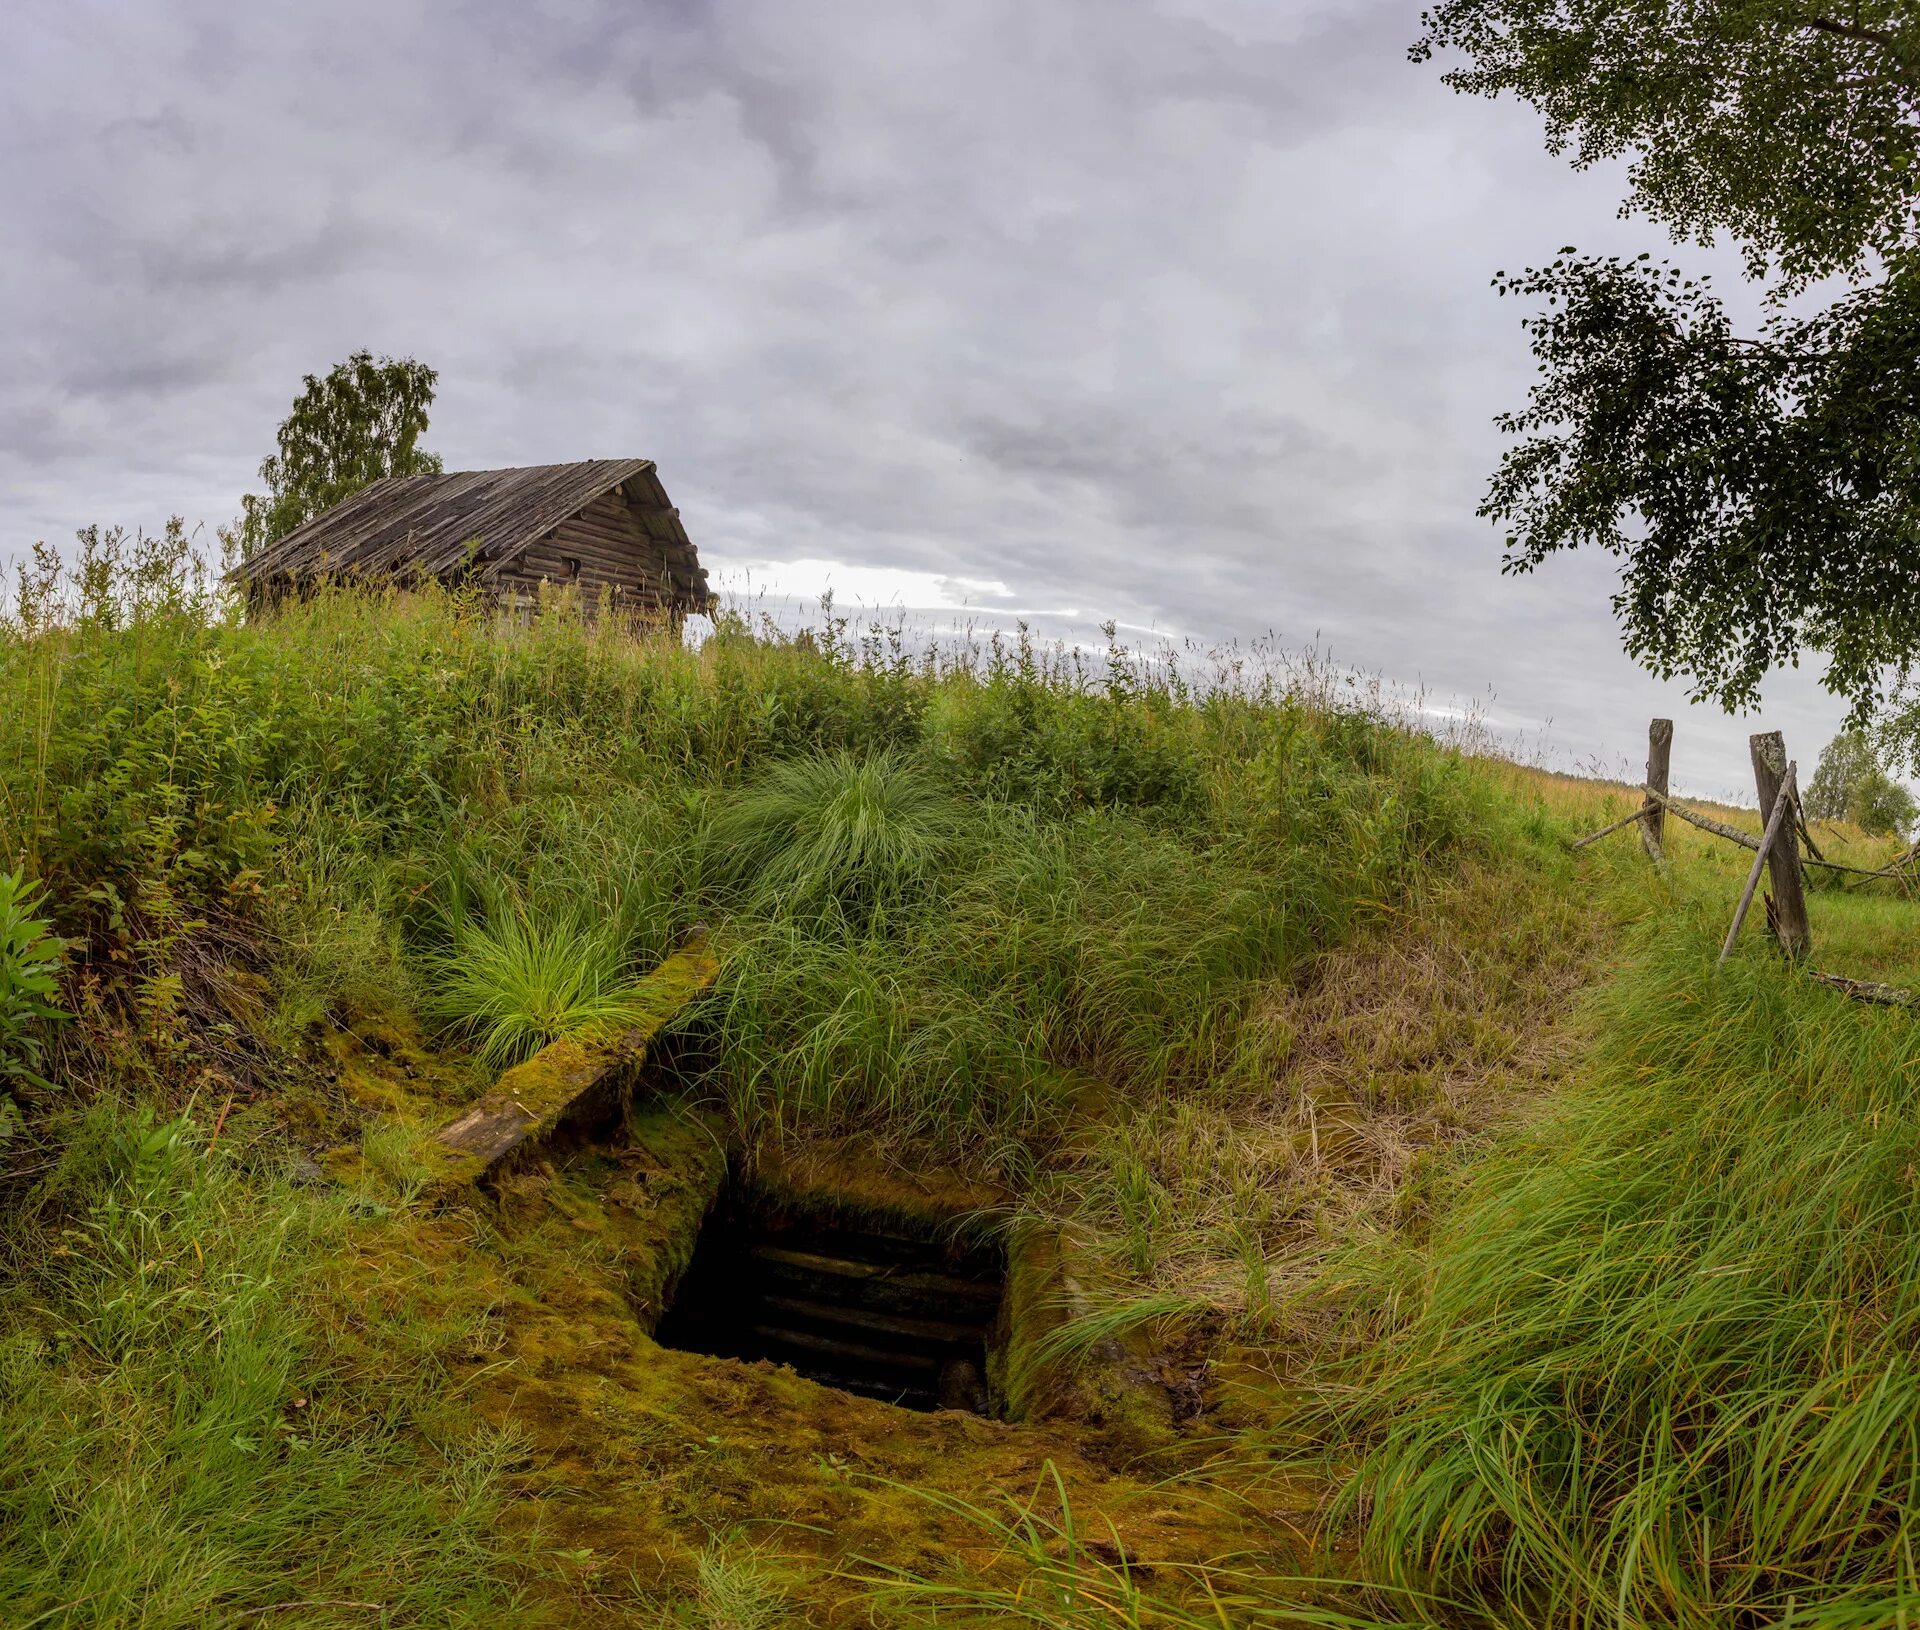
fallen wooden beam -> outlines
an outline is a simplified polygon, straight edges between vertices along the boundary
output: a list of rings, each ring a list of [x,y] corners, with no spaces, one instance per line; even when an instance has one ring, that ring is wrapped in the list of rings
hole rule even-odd
[[[648,1008],[646,1019],[614,1035],[567,1037],[550,1044],[532,1058],[506,1071],[480,1101],[439,1131],[423,1150],[439,1183],[454,1186],[480,1181],[516,1156],[619,1095],[631,1070],[666,1024],[716,979],[719,964],[708,948],[704,931],[697,931],[688,944],[639,981],[636,988]]]
[[[1648,797],[1661,803],[1667,812],[1704,830],[1752,850],[1760,849],[1760,840],[1753,835],[1704,815],[1683,805],[1648,787],[1642,787]]]
[[[1868,869],[1823,859],[1809,857],[1803,860],[1803,865],[1817,866],[1830,871],[1842,872],[1867,878],[1893,877],[1899,875],[1899,866],[1897,862],[1878,869]]]
[[[1649,808],[1653,807],[1650,800],[1630,814],[1593,833],[1570,844],[1570,850],[1578,850],[1618,831],[1629,825],[1641,820]]]
[[[1661,801],[1667,812],[1701,829],[1752,850],[1759,850],[1760,840],[1752,834],[1718,821],[1654,792],[1649,788],[1643,788],[1650,800]],[[1878,869],[1871,870],[1818,857],[1817,853],[1803,859],[1801,864],[1872,878],[1896,876],[1911,857],[1911,852]],[[1612,831],[1640,817],[1636,814],[1608,829]],[[1599,832],[1595,837],[1607,835]]]
[[[1659,841],[1650,834],[1643,824],[1640,833],[1643,848],[1658,872],[1665,873],[1669,871],[1669,864]]]
[[[1810,977],[1855,999],[1875,1004],[1904,1007],[1920,1006],[1920,992],[1893,986],[1879,982],[1854,979],[1841,975],[1809,970]]]
[[[1803,809],[1796,800],[1795,822],[1798,833],[1810,856],[1814,861],[1826,864],[1825,857],[1815,841],[1804,813]]]

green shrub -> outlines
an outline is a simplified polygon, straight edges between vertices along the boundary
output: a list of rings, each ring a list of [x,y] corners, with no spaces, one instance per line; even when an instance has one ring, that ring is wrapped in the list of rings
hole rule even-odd
[[[44,1056],[44,1028],[67,1016],[58,1004],[60,971],[66,950],[63,943],[49,933],[49,924],[35,914],[43,908],[44,893],[18,873],[0,873],[0,1136],[11,1127],[13,1119],[12,1089],[22,1084],[49,1087],[38,1072]]]

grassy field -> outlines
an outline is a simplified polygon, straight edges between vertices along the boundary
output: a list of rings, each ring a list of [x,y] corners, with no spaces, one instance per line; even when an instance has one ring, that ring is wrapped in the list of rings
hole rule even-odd
[[[226,616],[166,539],[98,546],[74,577],[34,580],[0,642],[0,862],[27,880],[0,922],[0,1066],[9,1096],[0,1367],[0,1621],[44,1625],[1007,1623],[1891,1624],[1920,1609],[1913,1565],[1914,1020],[1843,999],[1782,967],[1756,922],[1728,969],[1712,966],[1749,855],[1670,821],[1670,870],[1656,876],[1628,832],[1575,856],[1566,840],[1632,808],[1630,791],[1516,767],[1431,740],[1341,687],[1008,645],[939,651],[831,619],[799,639],[727,625],[701,649],[585,621],[563,600],[515,630],[448,598],[329,595],[251,623]],[[1047,1425],[940,1435],[774,1377],[741,1392],[621,1331],[602,1172],[553,1170],[488,1214],[427,1205],[412,1152],[422,1131],[550,1038],[621,1021],[639,976],[697,921],[723,950],[715,994],[690,1015],[678,1086],[752,1155],[856,1150],[879,1173],[937,1168],[1005,1195],[1005,1222],[1072,1231],[1088,1267],[1062,1355],[1122,1336],[1194,1379],[1194,1416],[1149,1454]],[[1898,983],[1916,978],[1911,902],[1880,884],[1812,893],[1818,967]],[[49,1018],[28,989],[38,921],[64,940]],[[1827,852],[1870,862],[1890,847],[1833,830]]]

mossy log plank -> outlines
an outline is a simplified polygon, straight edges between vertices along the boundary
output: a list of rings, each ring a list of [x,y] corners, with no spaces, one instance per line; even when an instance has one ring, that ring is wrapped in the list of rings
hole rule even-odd
[[[766,1341],[856,1363],[934,1372],[940,1361],[933,1354],[900,1350],[894,1347],[881,1347],[769,1324],[754,1324],[752,1333]]]
[[[481,1100],[439,1132],[427,1149],[441,1183],[452,1186],[477,1182],[526,1149],[539,1143],[592,1107],[605,1108],[663,1027],[713,982],[719,969],[717,961],[701,934],[639,982],[650,1009],[645,1020],[613,1035],[562,1038],[506,1072]]]
[[[763,1304],[776,1311],[832,1325],[842,1325],[912,1341],[950,1345],[981,1344],[982,1324],[965,1324],[887,1312],[800,1297],[768,1295]]]
[[[1061,1327],[1091,1316],[1094,1310],[1080,1279],[1090,1249],[1072,1230],[1028,1220],[1016,1228],[1008,1243],[1008,1274],[1000,1321],[1000,1340],[989,1348],[990,1382],[1008,1420],[1066,1419],[1103,1432],[1110,1444],[1140,1453],[1162,1446],[1175,1427],[1173,1398],[1162,1380],[1150,1330],[1138,1326],[1121,1337],[1108,1333],[1075,1350],[1057,1345]]]
[[[1000,1290],[990,1284],[925,1270],[903,1270],[889,1264],[865,1262],[769,1245],[756,1245],[751,1256],[778,1277],[802,1284],[824,1278],[860,1281],[874,1288],[876,1301],[891,1300],[906,1306],[922,1305],[929,1299],[945,1299],[955,1303],[975,1302],[991,1308],[999,1300]]]

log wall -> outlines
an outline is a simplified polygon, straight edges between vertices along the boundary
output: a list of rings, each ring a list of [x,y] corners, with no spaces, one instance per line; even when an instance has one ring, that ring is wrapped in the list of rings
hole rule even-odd
[[[542,582],[557,586],[576,585],[585,606],[592,610],[606,594],[620,611],[667,614],[676,618],[690,611],[708,609],[711,598],[695,551],[678,523],[678,511],[664,504],[664,496],[629,483],[602,494],[488,576],[503,603],[529,603],[538,596]],[[579,562],[577,575],[568,562]]]

